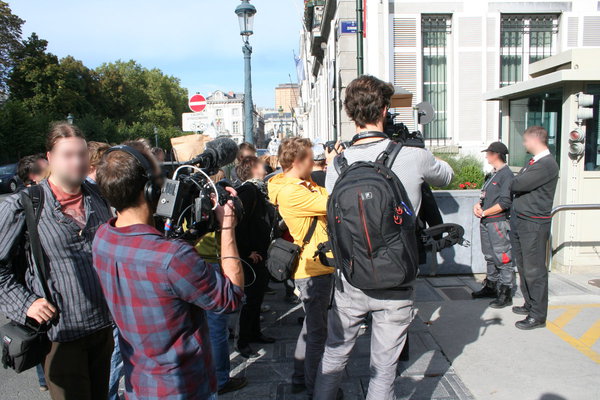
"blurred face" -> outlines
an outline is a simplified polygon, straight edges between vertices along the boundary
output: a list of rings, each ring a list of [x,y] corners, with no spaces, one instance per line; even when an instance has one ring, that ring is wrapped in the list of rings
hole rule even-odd
[[[497,153],[489,151],[487,151],[486,154],[486,158],[487,162],[491,165],[495,165],[499,160],[499,156]]]
[[[525,134],[527,135],[523,135],[523,144],[528,153],[533,154],[535,154],[537,149],[541,146],[541,142],[537,136],[529,134]]]
[[[47,153],[49,166],[51,171],[51,175],[60,182],[69,186],[75,186],[80,185],[85,179],[89,170],[89,160],[87,144],[85,140],[77,137],[72,137],[68,138],[63,138],[58,140],[51,151]]]
[[[48,161],[45,159],[38,159],[36,163],[39,169],[39,174],[30,174],[30,179],[35,182],[38,183],[44,179],[47,175],[48,169]]]
[[[313,153],[312,149],[309,149],[308,153],[304,159],[295,161],[294,164],[294,168],[296,168],[304,179],[308,179],[313,171],[314,162],[313,157]]]
[[[240,152],[240,158],[244,158],[250,156],[256,156],[256,153],[248,149],[245,149]]]
[[[252,170],[252,176],[254,179],[258,179],[262,180],[265,178],[266,174],[264,163],[260,162],[258,162]]]

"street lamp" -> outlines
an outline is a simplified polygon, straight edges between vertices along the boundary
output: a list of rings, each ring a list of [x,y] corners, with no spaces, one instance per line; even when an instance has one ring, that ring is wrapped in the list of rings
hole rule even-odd
[[[241,4],[236,7],[235,12],[239,19],[240,31],[244,43],[243,50],[245,65],[245,93],[244,104],[245,124],[244,131],[245,141],[249,143],[254,143],[253,126],[253,108],[252,93],[251,70],[251,60],[252,48],[249,43],[249,38],[253,33],[253,28],[254,16],[256,13],[256,8],[246,0],[242,0]]]
[[[73,125],[74,121],[74,117],[70,112],[66,118],[67,122],[71,125]]]
[[[280,105],[278,109],[278,113],[280,118],[280,125],[279,129],[280,135],[280,139],[283,139],[284,137],[284,130],[283,125],[284,111],[283,107]]]

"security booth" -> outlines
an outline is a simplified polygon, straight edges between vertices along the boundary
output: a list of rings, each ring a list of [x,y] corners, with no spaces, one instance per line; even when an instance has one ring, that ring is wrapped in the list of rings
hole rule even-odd
[[[530,157],[522,146],[522,134],[529,126],[540,125],[547,129],[549,136],[549,146],[560,167],[560,174],[553,206],[587,204],[587,207],[565,207],[555,214],[552,225],[551,247],[549,251],[550,268],[559,271],[597,271],[600,266],[600,206],[597,210],[594,205],[600,204],[600,127],[599,119],[600,89],[600,48],[576,48],[530,64],[529,69],[529,79],[483,94],[486,101],[501,101],[500,139],[508,145],[510,153],[508,163],[517,172]]]

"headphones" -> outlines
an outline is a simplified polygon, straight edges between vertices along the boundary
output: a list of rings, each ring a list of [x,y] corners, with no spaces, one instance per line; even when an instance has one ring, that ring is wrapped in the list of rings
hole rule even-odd
[[[112,147],[105,152],[105,156],[112,152],[119,151],[127,153],[136,159],[145,171],[145,176],[147,181],[144,187],[144,198],[151,204],[155,204],[157,203],[161,193],[161,187],[158,183],[158,177],[155,172],[153,166],[143,154],[134,148],[126,145],[118,145]]]

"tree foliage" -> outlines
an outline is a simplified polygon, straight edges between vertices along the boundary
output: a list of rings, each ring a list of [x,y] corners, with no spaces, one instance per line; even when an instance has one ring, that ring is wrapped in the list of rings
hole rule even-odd
[[[21,156],[43,150],[44,136],[51,121],[65,120],[68,114],[75,116],[75,123],[80,126],[89,139],[113,143],[144,137],[154,143],[156,126],[159,143],[162,147],[170,147],[169,139],[181,134],[180,123],[181,113],[186,110],[187,91],[182,88],[178,79],[164,74],[158,69],[147,69],[132,60],[106,63],[95,69],[88,68],[80,61],[70,56],[61,59],[47,51],[48,42],[33,34],[10,52],[12,66],[6,79],[2,81],[9,90],[9,97],[0,107],[0,161],[12,161]]]
[[[17,50],[18,50],[21,45],[21,28],[25,21],[13,14],[8,4],[4,1],[0,1],[0,96],[4,97],[7,93],[6,80],[7,76],[13,65],[11,54]]]

